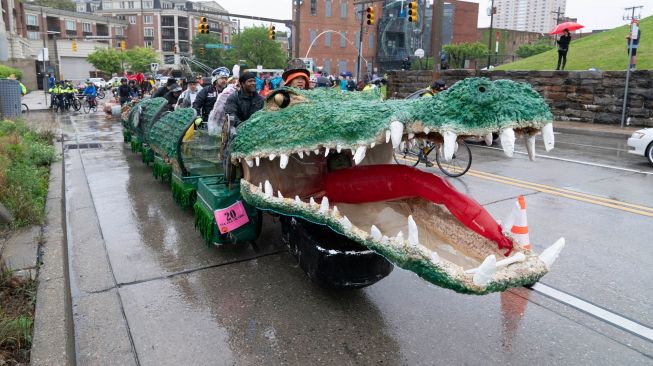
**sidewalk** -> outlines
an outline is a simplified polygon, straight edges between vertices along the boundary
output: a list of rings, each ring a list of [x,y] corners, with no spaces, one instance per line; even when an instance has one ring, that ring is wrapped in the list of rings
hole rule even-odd
[[[30,91],[27,95],[22,97],[22,103],[25,103],[28,107],[30,111],[43,110],[47,110],[49,107],[49,99],[50,97],[48,93],[44,93],[42,90]],[[46,105],[46,96],[48,101]]]
[[[554,130],[559,132],[577,134],[598,136],[615,137],[620,136],[625,138],[630,137],[632,133],[645,127],[626,127],[622,128],[618,125],[612,125],[565,121],[554,121]]]

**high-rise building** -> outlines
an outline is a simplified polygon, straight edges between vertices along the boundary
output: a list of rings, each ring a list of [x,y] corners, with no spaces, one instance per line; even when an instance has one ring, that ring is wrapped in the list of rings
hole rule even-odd
[[[496,13],[494,17],[494,24],[496,28],[523,31],[546,33],[553,29],[558,23],[558,19],[563,19],[566,7],[566,0],[494,0],[494,5],[496,8]]]

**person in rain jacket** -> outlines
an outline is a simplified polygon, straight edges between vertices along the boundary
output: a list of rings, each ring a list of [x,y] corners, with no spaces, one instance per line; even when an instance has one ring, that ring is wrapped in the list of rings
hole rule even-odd
[[[96,88],[94,84],[89,80],[86,81],[86,86],[82,94],[85,95],[88,100],[90,105],[92,106],[96,106],[97,89]]]

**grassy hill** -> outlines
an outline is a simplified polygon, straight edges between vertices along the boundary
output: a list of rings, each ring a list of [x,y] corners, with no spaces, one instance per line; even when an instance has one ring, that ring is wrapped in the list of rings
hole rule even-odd
[[[628,64],[627,49],[627,42],[625,38],[629,32],[628,26],[622,26],[609,31],[577,39],[578,35],[572,34],[572,40],[567,57],[567,64],[565,70],[587,70],[591,68],[596,68],[600,70],[625,70]],[[640,20],[641,38],[639,45],[637,59],[637,69],[653,69],[653,16]],[[499,66],[497,70],[554,70],[557,65],[557,50],[553,50],[511,63]]]

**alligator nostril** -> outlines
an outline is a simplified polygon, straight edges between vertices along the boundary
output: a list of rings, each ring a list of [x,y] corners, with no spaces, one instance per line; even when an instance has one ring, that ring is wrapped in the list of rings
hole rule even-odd
[[[484,93],[486,90],[487,89],[483,86],[480,86],[478,89],[479,92]]]
[[[274,95],[273,99],[275,103],[278,107],[282,109],[287,107],[290,103],[290,98],[288,94],[283,92],[279,92]]]

